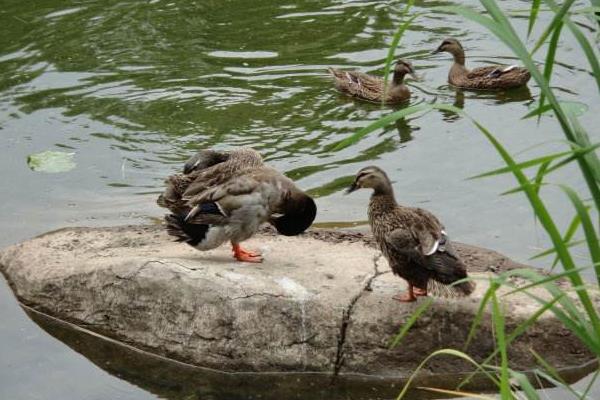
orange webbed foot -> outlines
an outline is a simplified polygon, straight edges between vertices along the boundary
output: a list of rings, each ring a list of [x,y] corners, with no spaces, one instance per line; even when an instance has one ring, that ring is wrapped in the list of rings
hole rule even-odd
[[[423,289],[414,287],[413,290],[414,295],[417,296],[424,296],[422,297],[428,296],[428,293],[426,289]]]
[[[413,302],[417,300],[417,299],[414,293],[410,292],[406,291],[408,292],[400,293],[391,298],[400,302]]]
[[[263,259],[262,255],[258,252],[251,251],[242,249],[240,245],[233,245],[233,251],[235,259],[242,262],[261,263]]]

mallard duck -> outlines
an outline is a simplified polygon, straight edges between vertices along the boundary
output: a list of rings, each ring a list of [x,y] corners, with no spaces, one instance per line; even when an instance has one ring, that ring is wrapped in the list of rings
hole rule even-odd
[[[381,102],[384,97],[384,79],[356,71],[347,71],[331,68],[327,70],[334,78],[336,88],[340,91],[361,99],[373,102]],[[388,104],[399,103],[410,99],[410,91],[403,81],[406,74],[410,74],[416,78],[412,64],[404,60],[398,60],[395,65],[392,79],[387,88],[384,102]]]
[[[289,179],[274,169],[262,164],[262,158],[258,159],[251,149],[231,152],[222,157],[207,153],[192,157],[184,167],[184,173],[167,179],[167,188],[158,201],[160,205],[168,208],[173,212],[165,217],[167,232],[178,240],[186,243],[201,251],[215,248],[227,241],[231,242],[234,256],[238,261],[259,262],[263,260],[259,253],[243,249],[239,244],[256,233],[261,224],[269,221],[281,234],[289,236],[300,234],[311,225],[316,215],[316,206],[313,199],[302,191]],[[214,160],[225,160],[214,164],[207,161],[210,157]],[[194,181],[187,180],[194,175]]]
[[[493,90],[514,88],[524,86],[530,78],[530,72],[526,69],[515,65],[505,66],[488,66],[476,68],[472,70],[467,69],[465,65],[465,53],[462,46],[458,40],[451,38],[446,38],[441,44],[432,54],[436,54],[442,52],[446,52],[452,54],[454,62],[449,72],[448,78],[448,82],[452,85],[463,88],[472,89]]]
[[[187,199],[212,187],[226,182],[235,175],[249,169],[264,166],[262,156],[258,152],[250,148],[241,148],[229,151],[201,150],[187,160],[184,165],[182,173],[171,175],[165,181],[165,190],[157,200],[158,205],[168,209],[173,213],[178,215],[188,211]]]
[[[446,233],[444,227],[434,215],[424,209],[408,207],[397,204],[390,180],[384,171],[374,165],[362,169],[358,172],[352,185],[347,190],[347,194],[361,188],[369,188],[373,190],[368,209],[368,217],[374,237],[394,274],[398,275],[408,282],[408,289],[406,293],[394,296],[396,300],[403,302],[415,301],[417,296],[427,296],[429,290],[439,294],[446,294],[456,296],[467,296],[473,292],[474,284],[470,281],[461,282],[451,286],[445,286],[467,277],[466,267],[456,254]]]

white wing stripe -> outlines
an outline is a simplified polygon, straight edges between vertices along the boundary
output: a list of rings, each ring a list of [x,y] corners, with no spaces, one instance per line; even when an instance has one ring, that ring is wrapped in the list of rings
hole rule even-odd
[[[432,248],[429,252],[425,253],[425,256],[428,256],[434,254],[437,250],[439,245],[439,241],[440,240],[436,241],[432,247]]]

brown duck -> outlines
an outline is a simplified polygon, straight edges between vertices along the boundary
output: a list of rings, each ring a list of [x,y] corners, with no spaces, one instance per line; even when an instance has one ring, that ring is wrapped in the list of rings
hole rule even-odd
[[[404,78],[406,74],[410,74],[416,78],[412,65],[409,61],[398,60],[395,65],[392,80],[388,84],[387,90],[384,98],[384,79],[356,71],[347,71],[331,68],[327,69],[334,78],[336,88],[342,92],[367,101],[376,102],[380,102],[384,99],[384,103],[389,104],[399,103],[408,100],[411,94],[409,89],[404,83]]]
[[[445,286],[467,277],[466,267],[455,252],[445,231],[444,227],[434,215],[424,209],[408,207],[397,204],[391,183],[385,172],[376,166],[368,166],[358,172],[352,185],[346,192],[349,193],[361,188],[369,188],[373,190],[368,209],[369,220],[374,237],[394,273],[408,281],[408,291],[393,298],[403,302],[415,301],[417,296],[427,296],[429,290],[438,294],[444,294],[452,296],[467,296],[473,292],[475,285],[470,281],[463,282],[450,286]]]
[[[171,214],[165,216],[167,231],[171,235],[201,251],[215,248],[227,241],[231,242],[234,256],[238,261],[255,262],[262,262],[262,257],[259,253],[242,249],[240,243],[255,234],[261,225],[266,222],[271,223],[279,233],[289,236],[300,234],[311,225],[316,215],[316,206],[313,199],[301,190],[289,179],[274,169],[264,165],[260,154],[253,150],[245,148],[228,152],[218,152],[210,150],[201,151],[186,162],[182,174],[171,175],[166,181],[166,189],[157,201],[159,205],[170,210]]]
[[[492,90],[509,89],[524,86],[530,78],[530,72],[526,69],[515,65],[507,66],[488,66],[476,68],[472,70],[467,69],[465,65],[465,53],[463,48],[458,40],[451,38],[446,38],[441,44],[432,54],[436,54],[442,52],[450,53],[454,58],[454,62],[449,72],[448,79],[448,83],[457,87],[469,89]]]

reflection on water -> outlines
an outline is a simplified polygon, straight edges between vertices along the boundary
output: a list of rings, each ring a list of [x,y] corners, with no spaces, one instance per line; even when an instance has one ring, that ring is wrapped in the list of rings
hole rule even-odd
[[[47,332],[57,338],[101,368],[129,381],[163,398],[174,400],[198,400],[215,399],[240,400],[255,397],[249,393],[258,393],[256,397],[267,400],[286,399],[340,400],[349,398],[374,400],[395,398],[407,380],[389,376],[373,376],[357,374],[341,374],[334,378],[328,373],[309,372],[267,373],[225,373],[195,366],[153,354],[113,340],[46,315],[25,306],[26,313]],[[420,374],[413,382],[413,387],[432,387],[452,389],[469,374],[449,372],[446,374]],[[580,367],[557,369],[560,376],[567,382],[575,382],[596,369],[598,362],[592,361]],[[473,375],[468,384],[464,385],[463,390],[470,391],[487,390],[490,384],[488,379],[483,373]],[[422,400],[447,397],[423,390],[415,389],[407,393],[407,398]],[[531,382],[537,382],[532,373],[527,373]]]
[[[154,201],[165,177],[198,148],[252,146],[263,153],[267,160],[317,197],[320,224],[343,226],[366,220],[367,193],[345,198],[342,193],[356,171],[368,164],[382,165],[393,179],[399,201],[425,206],[440,215],[455,239],[497,249],[523,261],[548,243],[521,197],[497,197],[500,192],[515,185],[510,177],[467,182],[465,178],[499,166],[499,157],[467,120],[445,112],[432,112],[399,121],[336,153],[333,145],[396,108],[361,102],[338,94],[324,70],[330,65],[381,75],[393,31],[397,29],[405,2],[356,0],[283,2],[230,0],[220,1],[47,0],[32,7],[27,1],[5,0],[0,15],[4,35],[0,35],[0,166],[3,187],[2,246],[63,225],[102,225],[153,220],[162,216]],[[520,120],[540,91],[533,83],[521,92],[462,92],[445,84],[450,60],[428,55],[446,35],[460,38],[473,67],[488,62],[514,62],[510,52],[479,27],[431,8],[438,5],[450,5],[451,1],[419,1],[412,11],[423,13],[406,32],[395,56],[411,60],[422,80],[408,81],[413,95],[411,104],[430,102],[454,104],[475,117],[495,133],[512,152],[544,142],[551,144],[528,153],[559,148],[560,131],[552,118]],[[589,84],[590,74],[573,38],[564,37],[552,82],[562,99],[589,102],[590,109],[582,118],[590,127],[600,122],[595,86]],[[45,175],[30,171],[26,164],[27,155],[62,148],[75,153],[76,169],[65,174]],[[549,193],[560,225],[567,225],[572,215],[559,193]],[[569,168],[555,173],[556,180],[568,177],[571,184],[581,187]],[[501,2],[506,9],[521,9],[530,3],[514,0]],[[526,34],[527,18],[514,19],[518,33]],[[5,390],[19,386],[0,375],[0,386]],[[542,10],[538,27],[548,25],[550,16]]]

